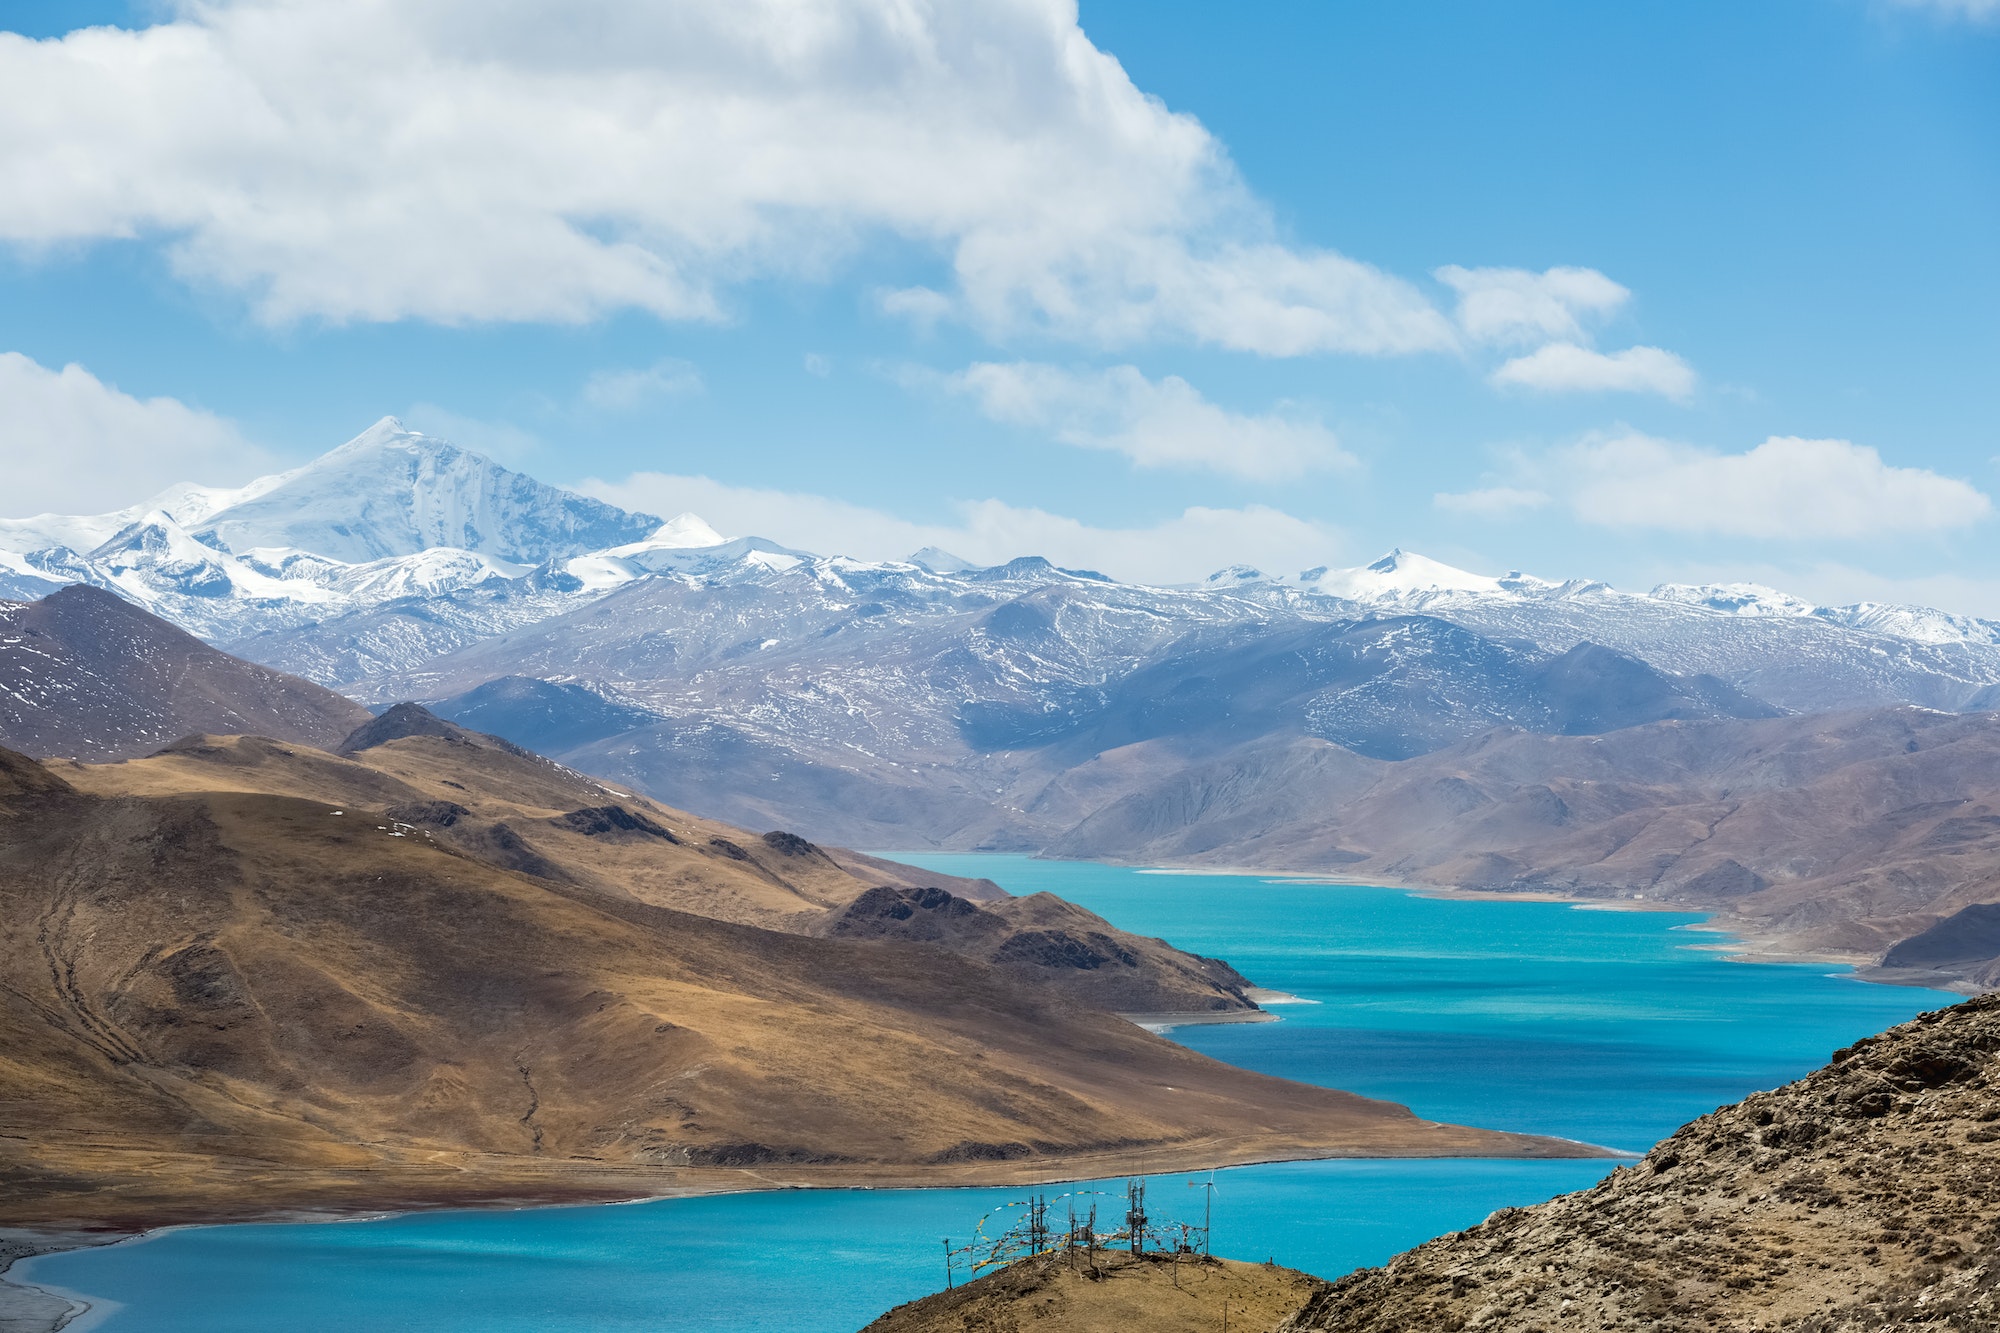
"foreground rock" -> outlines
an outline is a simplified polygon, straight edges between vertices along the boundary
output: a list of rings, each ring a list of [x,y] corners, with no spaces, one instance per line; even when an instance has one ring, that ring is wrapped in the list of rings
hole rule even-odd
[[[897,1308],[869,1325],[865,1333],[1009,1333],[1026,1328],[1048,1333],[1124,1333],[1127,1329],[1155,1333],[1210,1333],[1223,1327],[1253,1333],[1271,1329],[1327,1285],[1320,1280],[1277,1265],[1100,1250],[1090,1257],[1060,1252],[1023,1261],[959,1287]]]
[[[2000,1327],[2000,999],[1987,997],[1915,1020],[1839,1053],[1830,1065],[1794,1084],[1704,1116],[1592,1190],[1497,1214],[1478,1227],[1424,1245],[1379,1268],[1350,1275],[1316,1296],[1284,1328],[1347,1333],[1476,1329],[1510,1333],[1539,1329],[1683,1331],[1781,1329],[1799,1333],[1856,1333],[1908,1329],[1987,1331]]]

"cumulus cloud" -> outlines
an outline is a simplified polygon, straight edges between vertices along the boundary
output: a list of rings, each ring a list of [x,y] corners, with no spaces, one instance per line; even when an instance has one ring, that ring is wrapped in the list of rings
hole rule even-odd
[[[1546,506],[1552,499],[1545,491],[1516,487],[1498,486],[1457,493],[1438,493],[1433,496],[1434,506],[1447,512],[1487,518],[1505,517]]]
[[[1121,579],[1159,583],[1193,582],[1232,563],[1249,563],[1277,572],[1324,564],[1346,546],[1337,531],[1269,507],[1217,508],[1193,507],[1145,528],[1103,528],[1042,510],[987,500],[955,504],[949,521],[914,522],[874,509],[825,496],[734,486],[705,477],[639,473],[619,482],[587,481],[576,489],[620,506],[655,513],[695,512],[726,534],[764,536],[802,549],[867,559],[899,559],[933,545],[985,566],[1025,555],[1042,555],[1062,567],[1095,569]]]
[[[1508,360],[1488,378],[1496,386],[1519,387],[1545,393],[1606,392],[1650,393],[1683,402],[1693,395],[1698,376],[1680,356],[1657,347],[1637,346],[1613,353],[1602,353],[1573,343],[1559,342],[1546,345],[1529,354]]]
[[[1550,339],[1583,340],[1586,321],[1610,315],[1630,298],[1629,290],[1594,269],[1558,266],[1541,272],[1517,268],[1486,267],[1470,269],[1454,265],[1436,269],[1433,276],[1459,294],[1455,320],[1469,338],[1484,343],[1525,345]]]
[[[996,0],[964,6],[909,0],[686,0],[663,6],[616,0],[183,0],[175,20],[137,31],[98,27],[43,41],[0,35],[0,238],[30,247],[120,237],[163,238],[181,276],[245,294],[266,321],[581,321],[629,307],[672,319],[722,319],[731,285],[770,276],[824,277],[872,237],[895,236],[937,256],[943,280],[884,298],[892,311],[1109,345],[1163,337],[1265,354],[1413,352],[1454,346],[1453,325],[1410,283],[1335,252],[1284,243],[1212,134],[1143,92],[1079,27],[1074,0]]]
[[[583,399],[589,406],[604,410],[630,411],[656,399],[699,393],[703,387],[701,375],[691,363],[674,358],[665,358],[648,367],[598,370],[588,377],[582,391]]]
[[[1247,415],[1230,412],[1206,400],[1190,383],[1174,375],[1152,380],[1130,365],[1090,373],[1037,363],[978,363],[944,380],[949,388],[973,399],[983,414],[996,421],[1046,430],[1067,444],[1122,453],[1142,467],[1203,468],[1259,480],[1286,478],[1312,470],[1355,465],[1331,431],[1316,421],[1274,413]]]
[[[1875,449],[1844,440],[1773,437],[1743,454],[1726,454],[1636,434],[1574,445],[1554,461],[1568,475],[1568,500],[1579,519],[1602,526],[1794,540],[1851,538],[1948,530],[1974,524],[1991,514],[1991,500],[1967,482],[1924,469],[1889,466]]]
[[[11,518],[46,513],[96,513],[138,502],[179,481],[196,480],[212,484],[235,484],[267,468],[271,459],[226,420],[168,397],[140,399],[124,393],[75,363],[54,371],[18,352],[0,353],[0,472],[7,478],[4,502]]]

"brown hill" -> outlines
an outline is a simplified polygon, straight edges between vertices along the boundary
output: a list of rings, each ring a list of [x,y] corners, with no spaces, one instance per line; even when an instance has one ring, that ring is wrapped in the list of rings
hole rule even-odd
[[[870,1324],[863,1333],[992,1333],[1030,1328],[1047,1333],[1211,1333],[1225,1326],[1241,1333],[1259,1333],[1273,1328],[1328,1284],[1316,1278],[1274,1265],[1155,1253],[1140,1256],[1101,1248],[1089,1254],[1061,1252],[1021,1261],[950,1290],[896,1308]]]
[[[1569,1155],[1577,1145],[1433,1125],[1398,1107],[1233,1070],[997,967],[934,946],[805,937],[662,905],[705,901],[747,914],[818,911],[865,886],[810,856],[633,800],[549,762],[458,737],[412,735],[343,757],[251,737],[192,740],[154,758],[106,766],[0,762],[0,1223],[121,1223],[305,1205],[627,1195],[744,1184],[1020,1177],[1317,1155]]]
[[[1121,931],[1093,913],[1047,892],[980,905],[936,887],[920,888],[877,886],[813,924],[812,932],[829,938],[895,940],[931,944],[975,958],[1039,985],[1055,985],[1081,1002],[1121,1012],[1143,1014],[1249,1012],[1258,1009],[1245,993],[1253,984],[1224,961],[1185,953],[1164,942]]]
[[[72,783],[103,795],[162,795],[219,790],[287,795],[375,811],[409,833],[510,869],[714,918],[791,932],[854,939],[900,939],[978,958],[1077,1002],[1121,1012],[1256,1011],[1243,992],[1249,983],[1227,966],[1130,933],[1049,894],[1014,901],[988,881],[961,880],[817,845],[782,830],[756,836],[623,792],[501,740],[475,733],[405,703],[372,720],[343,742],[341,756],[253,737],[190,737],[145,759],[110,765],[57,764]],[[923,932],[924,912],[910,923],[867,907],[885,900],[949,900],[986,928]],[[983,909],[950,890],[998,896]]]
[[[1772,949],[1867,964],[1889,961],[1906,980],[1953,978],[1976,987],[2000,982],[2000,944],[1968,908],[2000,901],[2000,716],[1900,708],[1780,719],[1658,723],[1593,737],[1494,732],[1438,753],[1396,763],[1373,761],[1315,740],[1241,753],[1191,768],[1106,806],[1051,849],[1066,856],[1323,872],[1356,881],[1570,894],[1694,907],[1718,913],[1718,923]],[[1135,757],[1106,755],[1104,762],[1130,768]]]
[[[198,732],[260,734],[329,748],[370,717],[366,708],[319,685],[224,654],[111,593],[73,584],[33,603],[0,603],[0,745],[33,755],[105,760],[144,754],[177,737]]]
[[[1477,1328],[1509,1333],[1561,1328],[1687,1333],[1755,1328],[1805,1333],[1856,1333],[1923,1328],[1971,1333],[2000,1327],[2000,1060],[2000,998],[1984,997],[1859,1043],[1807,1078],[1700,1118],[1592,1190],[1526,1209],[1503,1210],[1479,1226],[1410,1250],[1384,1267],[1350,1275],[1311,1300],[1284,1328],[1352,1333]]]

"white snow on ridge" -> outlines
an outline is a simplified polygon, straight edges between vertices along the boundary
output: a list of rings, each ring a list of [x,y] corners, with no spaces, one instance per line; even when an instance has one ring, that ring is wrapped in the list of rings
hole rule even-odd
[[[927,546],[907,557],[906,563],[918,566],[933,573],[949,575],[967,572],[979,568],[974,563],[936,546]]]
[[[2000,625],[1992,621],[1958,615],[1926,607],[1864,602],[1842,607],[1815,609],[1816,616],[1851,628],[1894,638],[1929,644],[1965,643],[2000,644]]]
[[[704,548],[725,544],[728,540],[697,515],[690,512],[683,512],[668,521],[646,541],[646,545],[659,548]]]
[[[1604,589],[1604,585],[1583,581],[1558,584],[1513,571],[1503,576],[1480,575],[1398,548],[1369,565],[1345,569],[1313,568],[1301,573],[1294,584],[1310,593],[1366,603],[1398,603],[1454,595],[1509,597]],[[1212,576],[1210,581],[1241,581],[1256,574],[1239,566]]]
[[[1312,592],[1358,601],[1375,601],[1441,591],[1499,594],[1503,591],[1500,579],[1471,573],[1398,548],[1371,564],[1357,568],[1309,570],[1299,576],[1299,584]]]
[[[1812,603],[1764,585],[1744,582],[1722,584],[1663,584],[1653,589],[1650,595],[1657,599],[1739,616],[1805,616],[1814,614],[1818,609]]]

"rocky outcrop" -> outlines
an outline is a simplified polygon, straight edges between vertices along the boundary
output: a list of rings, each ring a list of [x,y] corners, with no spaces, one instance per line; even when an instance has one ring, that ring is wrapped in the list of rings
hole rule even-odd
[[[1001,969],[1039,987],[1092,1006],[1130,1014],[1256,1014],[1258,1007],[1246,994],[1252,983],[1228,963],[1179,950],[1163,941],[1125,932],[1087,910],[1048,893],[978,904],[940,887],[877,886],[832,912],[811,928],[813,933],[839,939],[894,940],[935,946]]]
[[[1780,1328],[1791,1333],[1857,1333],[1907,1329],[1989,1331],[2000,1324],[2000,997],[1984,997],[1861,1041],[1806,1079],[1701,1117],[1591,1190],[1493,1216],[1481,1224],[1340,1280],[1282,1326],[1293,1333],[1408,1333],[1477,1329],[1503,1333],[1561,1329],[1677,1333]]]

